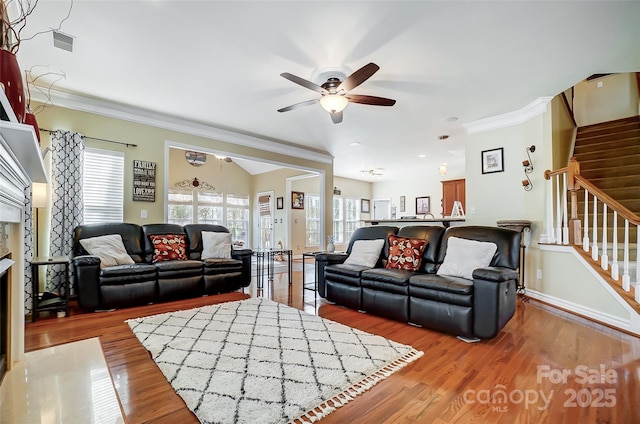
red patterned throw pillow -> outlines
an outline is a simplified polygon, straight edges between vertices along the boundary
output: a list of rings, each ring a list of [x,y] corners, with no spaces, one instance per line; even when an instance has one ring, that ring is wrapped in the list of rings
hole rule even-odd
[[[412,271],[417,271],[420,267],[423,253],[427,245],[427,241],[420,239],[416,239],[394,236],[389,236],[389,254],[386,266],[389,269],[400,269]]]
[[[187,260],[186,252],[185,235],[167,234],[158,234],[156,235],[149,235],[150,240],[154,248],[154,252],[152,261],[153,263],[162,261],[173,260]]]

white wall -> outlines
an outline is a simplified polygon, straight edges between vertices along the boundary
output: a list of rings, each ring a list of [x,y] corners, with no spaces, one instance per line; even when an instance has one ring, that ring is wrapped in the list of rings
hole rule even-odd
[[[588,125],[638,115],[638,95],[636,78],[634,73],[621,73],[581,82],[574,87],[574,107],[576,123],[580,126]]]

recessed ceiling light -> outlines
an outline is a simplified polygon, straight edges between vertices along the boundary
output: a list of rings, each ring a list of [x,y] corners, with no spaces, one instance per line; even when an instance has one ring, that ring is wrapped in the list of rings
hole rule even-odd
[[[426,156],[426,154],[421,154],[417,156],[420,158],[425,158]]]
[[[442,119],[444,120],[441,121],[447,123],[452,123],[457,121],[458,119],[458,117],[453,116]]]
[[[442,141],[443,141],[449,138],[449,135],[441,135],[437,138]]]
[[[362,144],[359,142],[352,142],[348,144],[351,146],[358,146]]]

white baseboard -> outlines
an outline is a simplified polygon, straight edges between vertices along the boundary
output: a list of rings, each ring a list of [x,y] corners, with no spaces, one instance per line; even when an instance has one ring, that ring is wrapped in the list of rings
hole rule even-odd
[[[574,313],[585,318],[589,319],[629,332],[640,335],[640,329],[637,325],[633,325],[631,319],[626,319],[613,315],[569,301],[540,292],[531,289],[527,289],[526,293],[529,297],[557,307]]]

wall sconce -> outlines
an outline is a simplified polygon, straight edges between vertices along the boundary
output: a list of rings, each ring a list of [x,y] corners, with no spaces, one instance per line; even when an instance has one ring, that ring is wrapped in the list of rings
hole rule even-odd
[[[446,163],[442,163],[439,168],[439,174],[442,178],[443,177],[446,175],[447,171],[447,165]]]
[[[526,148],[528,159],[529,160],[524,160],[522,163],[525,169],[525,173],[528,174],[532,173],[533,169],[533,165],[532,160],[530,154],[534,152],[535,152],[535,145],[532,145]]]
[[[522,181],[522,185],[525,191],[529,191],[532,190],[533,186],[532,182],[529,176],[533,171],[533,165],[531,157],[531,153],[535,152],[535,145],[532,145],[526,148],[526,152],[529,159],[522,162],[526,179]]]

